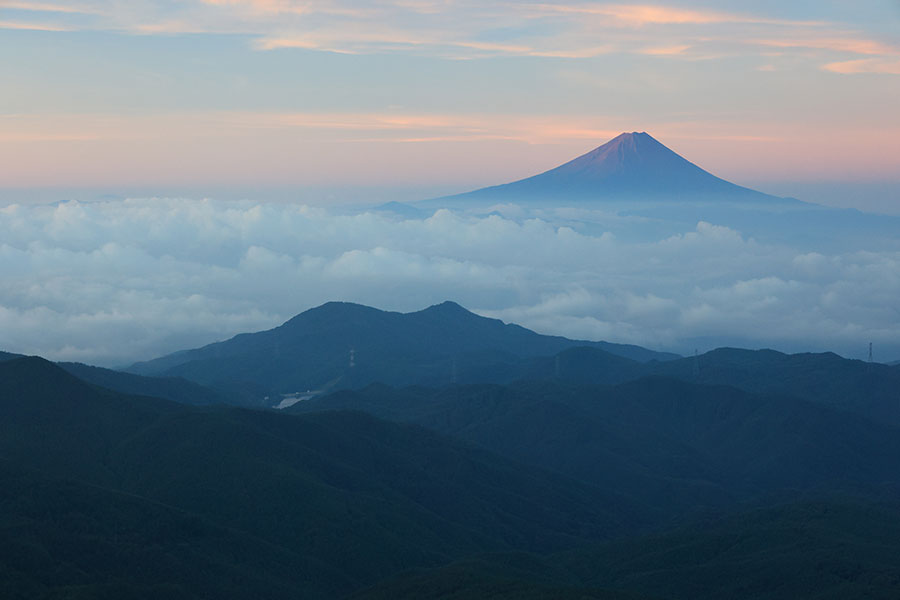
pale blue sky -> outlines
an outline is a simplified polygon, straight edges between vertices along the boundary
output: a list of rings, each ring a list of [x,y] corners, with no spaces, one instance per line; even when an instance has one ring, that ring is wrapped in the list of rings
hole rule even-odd
[[[190,189],[368,186],[454,189],[504,181],[550,167],[600,144],[622,130],[645,130],[701,166],[739,183],[900,180],[900,3],[888,0],[812,2],[461,2],[449,0],[401,0],[377,2],[265,0],[187,0],[176,2],[132,0],[0,0],[0,162],[0,188],[17,188]]]
[[[321,204],[410,201],[516,179],[553,167],[626,131],[644,131],[713,173],[743,185],[816,202],[900,214],[900,3],[893,1],[476,2],[419,0],[301,2],[294,0],[0,0],[0,325],[5,350],[118,365],[272,326],[323,301],[345,299],[393,310],[413,310],[451,298],[470,308],[547,333],[631,343],[686,353],[722,344],[790,350],[832,350],[862,359],[872,341],[879,361],[900,358],[898,238],[885,218],[883,230],[812,244],[792,230],[774,241],[709,217],[697,222],[643,220],[607,210],[505,207],[482,217],[439,211],[419,221]]]

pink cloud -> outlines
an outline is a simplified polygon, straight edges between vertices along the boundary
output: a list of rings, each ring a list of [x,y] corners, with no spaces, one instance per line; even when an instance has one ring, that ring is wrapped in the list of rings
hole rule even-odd
[[[283,14],[304,15],[319,13],[352,17],[364,17],[372,15],[372,10],[344,6],[331,2],[303,2],[295,0],[199,0],[203,4],[218,7],[222,7],[244,9],[248,12],[260,15],[276,15]]]
[[[100,14],[96,8],[78,5],[74,3],[64,4],[59,4],[14,0],[0,0],[0,8],[28,11],[41,12],[71,13],[78,14]]]
[[[70,31],[70,28],[65,27],[58,25],[40,23],[26,22],[0,21],[0,29],[19,30],[57,32]]]
[[[822,67],[825,70],[842,74],[860,74],[864,73],[881,74],[889,74],[900,75],[900,60],[889,60],[874,58],[862,59],[828,63]]]
[[[781,48],[802,48],[819,49],[867,55],[879,55],[900,53],[897,47],[892,46],[868,39],[852,38],[823,37],[819,38],[783,39],[763,39],[755,40],[755,43],[766,46]]]
[[[676,45],[672,46],[660,47],[647,48],[641,51],[642,54],[653,55],[678,55],[683,53],[691,47],[690,45]]]
[[[610,17],[622,25],[636,27],[647,25],[736,23],[782,24],[787,25],[822,25],[817,21],[796,21],[772,19],[714,11],[691,10],[657,5],[642,5],[622,4],[614,5],[578,4],[564,5],[542,4],[538,7],[547,12],[599,15]]]

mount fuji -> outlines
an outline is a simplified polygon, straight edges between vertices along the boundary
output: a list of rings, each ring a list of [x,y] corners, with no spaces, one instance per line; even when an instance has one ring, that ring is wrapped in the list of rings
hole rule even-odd
[[[797,201],[770,195],[737,185],[715,176],[677,154],[645,132],[632,132],[621,134],[597,148],[562,165],[537,175],[509,183],[433,200],[448,205],[487,202],[541,202],[559,199],[584,201],[599,200],[690,200],[753,203],[783,203]]]

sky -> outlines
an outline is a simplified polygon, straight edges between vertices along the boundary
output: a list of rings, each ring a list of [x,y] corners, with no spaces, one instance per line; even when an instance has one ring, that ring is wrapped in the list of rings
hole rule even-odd
[[[686,354],[726,345],[789,351],[830,351],[863,360],[872,341],[876,360],[900,360],[900,219],[886,218],[834,241],[808,235],[760,236],[767,227],[708,217],[668,222],[597,207],[529,209],[509,203],[478,214],[437,210],[412,218],[364,208],[392,200],[411,201],[523,178],[562,163],[625,131],[644,131],[700,166],[737,184],[833,206],[900,216],[900,1],[808,1],[548,2],[209,0],[0,0],[0,349],[112,367],[278,325],[301,311],[335,299],[407,312],[452,299],[481,314],[553,334],[636,344]]]
[[[36,194],[36,190],[96,190],[115,195],[137,194],[299,198],[320,202],[362,200],[354,190],[385,190],[403,200],[514,180],[560,164],[624,131],[647,131],[676,151],[721,177],[773,193],[800,193],[807,200],[895,213],[900,179],[900,2],[893,0],[768,1],[596,2],[474,2],[450,0],[318,1],[280,0],[0,0],[0,190],[0,201],[11,202],[10,189],[45,200],[62,199],[61,193]],[[823,183],[869,183],[850,200]]]

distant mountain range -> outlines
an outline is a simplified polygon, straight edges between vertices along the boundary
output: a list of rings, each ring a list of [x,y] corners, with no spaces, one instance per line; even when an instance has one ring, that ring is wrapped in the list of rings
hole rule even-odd
[[[195,349],[182,351],[132,366],[127,370],[133,374],[176,377],[225,389],[241,388],[259,393],[282,394],[298,391],[360,387],[376,382],[398,385],[440,385],[474,377],[477,372],[494,373],[503,371],[527,358],[552,355],[567,348],[582,346],[595,348],[640,362],[678,359],[678,355],[653,351],[637,346],[597,341],[570,340],[564,337],[541,335],[522,327],[477,315],[452,302],[446,302],[412,313],[389,312],[352,303],[330,302],[299,314],[282,325],[267,331],[237,335],[231,339]]]
[[[360,389],[375,383],[401,388],[412,384],[439,387],[455,384],[510,384],[523,381],[565,382],[572,385],[617,385],[647,377],[661,376],[691,383],[731,386],[748,392],[798,398],[900,426],[900,366],[845,359],[833,353],[786,354],[771,350],[717,349],[689,359],[635,346],[544,336],[518,326],[479,316],[450,301],[411,314],[394,313],[350,303],[328,303],[298,315],[278,328],[254,334],[241,334],[227,341],[176,353],[130,367],[129,373],[74,363],[58,363],[63,369],[85,381],[123,393],[163,398],[185,404],[205,405],[216,404],[269,407],[281,404],[283,394],[293,400],[343,389]],[[0,352],[0,361],[22,357]]]
[[[541,202],[642,199],[647,200],[709,200],[748,203],[783,203],[799,204],[796,200],[773,196],[731,183],[711,174],[672,151],[645,132],[623,133],[591,151],[551,170],[522,180],[428,201],[422,204],[443,204],[448,205],[491,202]]]

